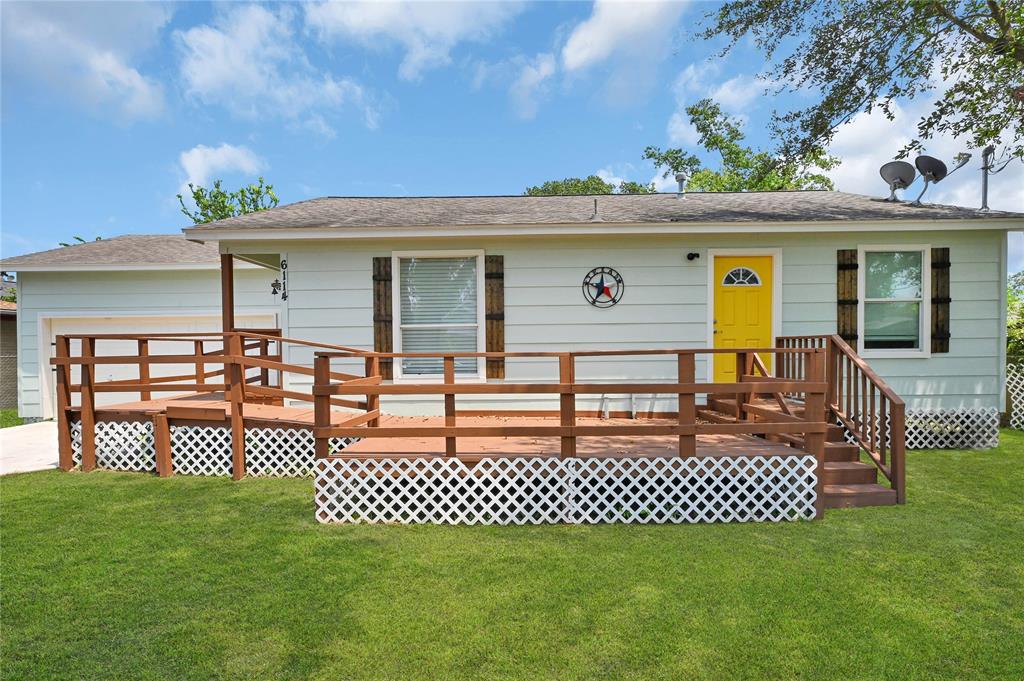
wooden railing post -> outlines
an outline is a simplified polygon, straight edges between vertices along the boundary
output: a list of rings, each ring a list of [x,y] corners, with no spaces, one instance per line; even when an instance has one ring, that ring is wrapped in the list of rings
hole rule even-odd
[[[815,517],[819,519],[823,517],[825,497],[824,489],[825,459],[825,432],[804,433],[805,450],[816,458]],[[807,392],[805,396],[804,420],[809,425],[826,425],[826,392]],[[825,381],[826,374],[825,365],[825,351],[817,348],[805,356],[805,381],[821,383]]]
[[[681,426],[696,426],[696,414],[695,391],[679,392],[677,396],[678,405],[677,423]],[[679,353],[677,357],[677,372],[679,384],[688,383],[692,384],[696,382],[695,365],[695,356],[691,353]],[[696,433],[685,435],[679,435],[678,449],[680,457],[694,456],[696,452]]]
[[[168,419],[165,413],[158,413],[153,416],[154,438],[154,445],[156,461],[156,466],[159,477],[170,477],[173,473],[173,469],[169,423]]]
[[[95,444],[95,397],[93,387],[95,372],[95,364],[81,364],[81,406],[80,415],[82,435],[82,470],[87,472],[92,470],[96,467]],[[92,358],[95,354],[95,338],[82,338],[81,343],[82,349],[81,354],[82,358]]]
[[[237,481],[242,479],[245,474],[245,436],[243,407],[244,403],[244,367],[238,360],[243,355],[242,338],[238,333],[232,333],[227,337],[228,354],[232,359],[225,365],[229,375],[229,387],[231,411],[232,451],[232,478]]]
[[[72,441],[70,425],[69,410],[71,403],[71,393],[70,389],[71,381],[71,366],[67,364],[56,364],[56,412],[58,431],[59,465],[62,471],[70,471],[74,468]],[[56,339],[55,355],[58,359],[67,360],[70,356],[70,344],[67,336],[59,335]]]
[[[905,406],[902,402],[895,404],[890,404],[891,414],[890,428],[889,432],[891,440],[890,455],[892,477],[891,483],[896,492],[898,504],[904,504],[906,495],[905,460]]]
[[[373,356],[365,359],[365,373],[366,377],[380,376],[380,357]],[[379,411],[380,407],[380,395],[374,394],[372,395],[366,395],[367,409],[368,412]],[[375,417],[367,422],[367,427],[378,427],[381,423],[379,417]]]
[[[264,338],[259,340],[259,350],[261,359],[267,359],[269,352],[269,343],[267,339]],[[269,369],[265,367],[260,369],[260,386],[269,387]]]
[[[138,357],[144,361],[140,361],[138,371],[140,384],[147,385],[150,383],[150,365],[143,359],[149,356],[148,339],[140,339],[137,341],[138,349]],[[147,390],[140,390],[140,400],[147,401],[151,400],[152,393]]]
[[[446,389],[455,383],[455,360],[453,356],[447,355],[443,357],[443,378],[445,387],[444,400],[445,427],[456,427],[455,395]],[[445,446],[446,456],[453,457],[457,456],[457,441],[456,437],[445,437]]]
[[[839,402],[838,375],[838,361],[839,353],[832,338],[829,337],[824,340],[824,344],[827,349],[826,363],[826,380],[829,390],[827,398],[827,406],[831,408],[838,407]]]
[[[737,351],[736,354],[736,383],[743,383],[743,376],[752,373],[752,362],[748,352]],[[735,393],[735,417],[737,421],[751,419],[754,417],[744,413],[744,404],[747,398],[746,393]]]
[[[576,414],[575,395],[571,390],[575,383],[575,375],[574,356],[568,352],[559,356],[559,381],[562,388],[570,390],[560,394],[560,425],[565,428],[575,429],[576,421]],[[576,439],[574,435],[562,435],[561,440],[561,447],[560,454],[562,458],[576,457]]]
[[[330,386],[330,357],[317,355],[314,360],[314,421],[315,457],[319,459],[326,458],[330,453],[330,437],[318,435],[319,429],[331,427],[330,395],[324,394],[317,394],[316,389]]]
[[[205,371],[204,348],[204,344],[202,340],[196,340],[194,343],[194,353],[196,357],[195,364],[196,384],[205,384]]]

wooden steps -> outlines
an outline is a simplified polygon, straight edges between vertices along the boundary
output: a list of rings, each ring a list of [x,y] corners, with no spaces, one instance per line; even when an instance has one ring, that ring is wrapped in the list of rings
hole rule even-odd
[[[826,436],[823,478],[826,508],[845,508],[896,504],[896,491],[887,486],[878,484],[878,470],[874,465],[860,461],[860,447],[846,442],[844,429],[837,425],[830,425]],[[714,423],[735,423],[735,399],[715,397],[709,397],[707,407],[696,411],[699,418]],[[747,405],[746,413],[762,419],[785,418],[785,414],[775,401],[760,398]],[[805,439],[799,435],[779,434],[768,437],[775,441],[784,443],[802,450]],[[794,415],[802,414],[803,405],[793,404],[789,408]]]
[[[846,508],[872,506],[892,505],[896,504],[896,491],[888,487],[877,484],[825,484],[825,508]]]

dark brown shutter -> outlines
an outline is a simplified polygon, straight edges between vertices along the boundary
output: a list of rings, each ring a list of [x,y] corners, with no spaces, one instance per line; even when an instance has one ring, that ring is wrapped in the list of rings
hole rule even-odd
[[[837,333],[846,341],[855,347],[858,337],[857,317],[858,309],[857,287],[858,271],[858,249],[839,249],[837,253]]]
[[[389,256],[373,258],[373,311],[374,333],[374,351],[379,352],[392,352],[393,346],[392,301],[392,260]],[[393,376],[393,360],[389,358],[380,360],[380,370],[383,378],[390,380]]]
[[[950,338],[950,269],[949,248],[932,248],[931,256],[931,353],[948,353]]]
[[[485,298],[486,352],[504,352],[505,348],[504,337],[504,278],[503,255],[486,255],[485,260]],[[486,378],[505,378],[505,359],[490,359],[486,360]]]

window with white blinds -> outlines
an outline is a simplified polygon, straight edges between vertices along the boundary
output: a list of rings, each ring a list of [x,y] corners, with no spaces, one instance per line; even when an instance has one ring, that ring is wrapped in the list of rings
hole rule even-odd
[[[439,353],[478,352],[480,345],[480,335],[483,328],[480,277],[482,265],[482,255],[456,256],[403,256],[396,256],[398,279],[397,293],[398,333],[402,352],[426,352]],[[443,377],[443,361],[441,357],[405,358],[401,359],[399,376]],[[455,373],[462,376],[482,376],[482,361],[477,358],[456,358]]]

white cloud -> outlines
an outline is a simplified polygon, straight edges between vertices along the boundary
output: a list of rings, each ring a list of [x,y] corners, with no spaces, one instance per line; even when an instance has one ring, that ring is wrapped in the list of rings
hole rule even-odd
[[[276,12],[259,5],[233,6],[218,14],[211,25],[202,25],[175,33],[182,54],[180,70],[188,95],[203,103],[222,105],[238,115],[250,117],[275,116],[294,121],[301,127],[329,137],[336,133],[327,118],[346,106],[360,110],[367,128],[376,128],[379,122],[379,109],[362,86],[351,78],[339,78],[313,68],[295,39],[293,28],[295,13],[291,6],[283,6]]]
[[[509,94],[519,116],[527,119],[535,117],[538,109],[538,96],[543,94],[546,88],[546,82],[555,74],[556,64],[554,56],[548,53],[538,54],[532,61],[523,65],[520,70],[519,75],[510,87]]]
[[[667,131],[669,142],[676,145],[694,146],[698,144],[700,137],[698,132],[684,112],[676,112],[671,115],[667,125]]]
[[[132,63],[134,59],[157,43],[160,33],[172,16],[168,6],[152,3],[3,3],[1,19],[4,68],[46,85],[80,103],[101,112],[112,111],[125,120],[151,118],[159,115],[164,109],[163,88],[155,79],[141,73]]]
[[[383,41],[399,44],[406,52],[399,68],[400,77],[407,80],[418,80],[425,70],[450,64],[452,51],[459,42],[471,41],[480,42],[488,39],[521,11],[521,4],[508,2],[327,2],[305,6],[305,23],[324,40],[337,39],[353,39],[369,46],[377,46]]]
[[[604,181],[618,187],[622,182],[626,181],[626,178],[616,174],[609,166],[596,171],[595,174]]]
[[[649,66],[651,58],[658,59],[667,52],[677,21],[688,4],[684,2],[624,2],[613,0],[596,0],[590,17],[575,27],[562,49],[562,64],[567,71],[574,71],[588,68],[612,58],[639,58],[647,61]]]
[[[218,179],[221,174],[235,172],[253,175],[265,169],[266,163],[247,147],[223,143],[216,148],[200,144],[179,154],[179,163],[185,178],[182,184],[183,190],[190,184],[206,186],[211,180]]]
[[[764,95],[771,82],[755,76],[739,75],[720,84],[709,93],[710,97],[722,106],[724,110],[736,114],[742,114],[743,110],[755,100]]]
[[[828,151],[843,160],[838,167],[829,172],[838,190],[869,195],[885,196],[889,192],[878,173],[879,166],[893,158],[894,154],[910,141],[920,117],[931,109],[932,98],[925,96],[918,101],[894,105],[892,122],[878,108],[870,114],[862,113],[854,117],[849,124],[840,127]],[[966,150],[974,155],[965,167],[929,189],[923,200],[927,202],[976,207],[980,206],[981,178],[980,174],[981,152],[947,135],[941,135],[927,142],[924,153],[942,159],[951,169],[954,156]],[[1002,172],[989,178],[989,204],[993,209],[1024,211],[1024,164],[1014,161]],[[922,188],[921,182],[916,182],[902,194],[908,198],[915,198]]]

